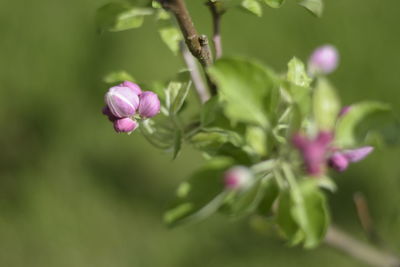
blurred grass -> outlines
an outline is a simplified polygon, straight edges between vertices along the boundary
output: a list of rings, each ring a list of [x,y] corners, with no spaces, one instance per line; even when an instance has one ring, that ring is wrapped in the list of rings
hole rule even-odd
[[[304,251],[299,248],[287,248],[277,237],[259,235],[250,230],[247,221],[232,223],[218,216],[200,224],[169,230],[161,224],[161,215],[175,185],[202,162],[199,155],[187,148],[176,162],[171,162],[170,157],[153,148],[138,134],[128,136],[115,134],[107,121],[100,113],[106,88],[101,79],[108,71],[125,69],[144,82],[166,79],[182,66],[180,59],[174,57],[160,41],[153,21],[148,18],[143,28],[115,34],[96,35],[93,19],[94,10],[107,1],[84,0],[56,1],[45,0],[33,1],[0,1],[0,4],[0,195],[0,266],[14,267],[21,266],[138,266],[142,267],[215,266],[364,266],[324,246],[314,251]],[[294,55],[305,60],[314,47],[324,43],[334,43],[342,54],[340,69],[331,76],[346,104],[365,99],[388,101],[399,112],[400,98],[398,72],[400,61],[398,29],[400,2],[388,1],[337,0],[327,2],[323,19],[316,19],[289,1],[281,10],[266,9],[262,20],[233,10],[224,17],[223,28],[226,55],[241,54],[260,59],[278,70],[285,70],[286,62]],[[400,186],[399,148],[391,147],[379,151],[344,174],[336,176],[340,191],[330,197],[334,221],[363,239],[352,203],[352,192],[361,190],[367,195],[378,230],[390,247],[399,252],[400,226],[399,192]],[[210,33],[209,15],[202,2],[188,0],[194,19],[201,32]]]

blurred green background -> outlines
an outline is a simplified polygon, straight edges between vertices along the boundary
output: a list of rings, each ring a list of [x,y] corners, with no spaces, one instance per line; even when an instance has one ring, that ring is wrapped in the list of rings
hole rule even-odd
[[[180,158],[172,163],[170,156],[152,148],[138,133],[130,136],[115,134],[110,124],[100,113],[106,88],[101,79],[109,71],[124,69],[133,74],[138,81],[165,80],[183,65],[181,60],[173,56],[160,40],[153,19],[147,19],[143,28],[114,34],[96,35],[93,12],[107,0],[18,0],[1,0],[0,6],[0,266],[9,267],[85,266],[108,267],[144,267],[229,266],[233,267],[284,266],[365,266],[324,245],[313,251],[286,247],[283,241],[271,235],[260,235],[251,230],[248,221],[231,222],[216,216],[202,223],[169,230],[162,224],[162,212],[176,185],[201,163],[201,156],[187,148]],[[339,90],[345,104],[367,99],[381,100],[390,103],[398,114],[400,102],[400,37],[398,33],[400,1],[364,0],[327,0],[324,18],[316,19],[290,1],[280,10],[266,9],[262,19],[236,11],[229,12],[223,20],[223,35],[226,55],[240,54],[256,58],[280,71],[284,70],[289,59],[295,55],[305,60],[314,47],[326,43],[337,45],[342,57],[340,67],[331,77]],[[389,147],[377,151],[365,161],[353,166],[347,173],[335,176],[340,192],[329,196],[334,222],[361,239],[365,239],[356,216],[351,194],[360,190],[367,196],[376,226],[386,245],[400,253],[400,179],[399,148]],[[187,0],[200,32],[209,33],[211,27],[207,8],[198,0]]]

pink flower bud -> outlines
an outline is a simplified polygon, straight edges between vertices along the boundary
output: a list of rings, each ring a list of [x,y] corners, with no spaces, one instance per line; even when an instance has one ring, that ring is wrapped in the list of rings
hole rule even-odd
[[[128,133],[132,132],[138,127],[138,123],[135,121],[129,118],[124,118],[114,121],[114,127],[115,131],[119,133],[122,132]]]
[[[123,87],[127,87],[131,89],[132,89],[133,92],[138,95],[142,94],[142,91],[140,87],[136,84],[132,82],[128,81],[124,81],[124,82],[119,85],[119,86]]]
[[[313,74],[328,74],[334,71],[337,67],[339,59],[338,51],[337,50],[334,46],[330,45],[326,45],[318,48],[314,51],[309,60],[309,72]]]
[[[329,166],[335,170],[341,172],[347,169],[349,162],[347,158],[341,153],[335,153],[329,158],[328,162]]]
[[[341,117],[345,116],[351,109],[353,107],[349,106],[344,106],[346,107],[343,107],[339,113],[339,115],[337,116]]]
[[[225,186],[226,188],[231,190],[242,189],[248,186],[251,182],[252,178],[252,174],[250,170],[246,167],[242,166],[235,166],[226,171],[224,175],[224,180]]]
[[[128,117],[134,115],[139,105],[139,97],[131,88],[127,87],[117,86],[110,88],[105,97],[105,101],[107,104],[112,114],[117,117],[120,118]]]
[[[110,121],[113,122],[118,119],[118,118],[113,115],[110,110],[108,106],[107,105],[103,107],[102,112],[103,114],[107,116]]]
[[[318,176],[323,173],[326,160],[326,155],[328,151],[331,142],[333,138],[332,134],[329,132],[320,132],[315,139],[309,139],[299,134],[295,134],[292,140],[293,145],[298,149],[303,159],[308,174],[314,176]]]
[[[150,118],[154,116],[160,112],[160,102],[157,95],[153,92],[149,91],[144,91],[140,96],[140,102],[138,111],[141,116],[146,118]]]
[[[373,147],[367,146],[366,147],[362,147],[357,149],[350,150],[346,150],[342,151],[342,154],[346,157],[349,162],[356,162],[360,161],[370,154],[374,149]]]

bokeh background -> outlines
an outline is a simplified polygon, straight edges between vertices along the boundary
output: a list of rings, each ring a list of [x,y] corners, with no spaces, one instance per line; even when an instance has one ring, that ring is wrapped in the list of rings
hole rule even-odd
[[[169,230],[162,223],[162,212],[176,185],[202,163],[200,155],[186,148],[177,161],[171,161],[171,156],[152,148],[138,133],[130,136],[115,134],[110,124],[100,113],[106,88],[101,78],[112,70],[128,70],[139,81],[163,80],[173,75],[182,65],[181,59],[173,56],[160,40],[153,19],[147,19],[143,28],[114,34],[96,35],[93,12],[107,0],[0,0],[0,267],[69,267],[73,266],[118,267],[206,267],[311,266],[365,266],[324,245],[312,251],[288,247],[273,235],[254,233],[247,220],[232,222],[216,216],[202,223]],[[223,21],[224,52],[229,55],[239,54],[257,58],[280,71],[284,70],[289,59],[295,55],[305,60],[314,47],[326,43],[337,45],[342,57],[340,68],[331,76],[345,103],[374,98],[390,103],[398,114],[400,102],[400,37],[398,33],[400,2],[385,0],[336,0],[327,2],[324,18],[316,19],[289,0],[280,10],[266,9],[262,19],[236,11],[228,12]],[[352,198],[354,191],[362,191],[367,197],[376,227],[387,247],[400,253],[400,180],[399,147],[391,146],[379,150],[362,163],[353,166],[347,173],[335,176],[340,189],[338,193],[329,196],[334,222],[361,239],[365,239],[356,216]],[[202,1],[187,0],[200,32],[210,33],[209,13]]]

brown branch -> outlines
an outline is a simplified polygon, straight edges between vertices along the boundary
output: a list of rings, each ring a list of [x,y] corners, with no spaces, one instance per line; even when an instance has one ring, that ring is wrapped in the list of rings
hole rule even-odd
[[[223,52],[222,46],[221,29],[221,18],[225,11],[220,9],[218,6],[219,3],[217,1],[209,0],[207,4],[210,10],[212,16],[213,26],[213,40],[215,51],[215,56],[217,59],[221,57]]]
[[[203,46],[201,39],[204,38],[200,36],[194,26],[194,24],[185,4],[184,0],[157,0],[160,2],[164,9],[168,10],[173,13],[176,18],[188,48],[194,57],[198,59],[202,66],[207,67],[212,64],[212,58],[210,50],[208,46]]]
[[[400,260],[397,256],[393,255],[388,252],[384,251],[355,239],[346,233],[332,225],[328,230],[325,240],[325,243],[361,261],[371,266],[382,267],[400,267]]]
[[[194,25],[194,24],[185,4],[184,0],[157,0],[163,7],[164,9],[168,10],[173,13],[176,18],[184,38],[186,44],[189,50],[192,54],[200,63],[204,69],[212,65],[213,61],[211,52],[208,43],[207,37],[204,35],[199,35]],[[210,77],[206,74],[206,78],[212,95],[216,95],[216,85],[211,81]]]

